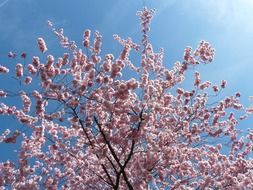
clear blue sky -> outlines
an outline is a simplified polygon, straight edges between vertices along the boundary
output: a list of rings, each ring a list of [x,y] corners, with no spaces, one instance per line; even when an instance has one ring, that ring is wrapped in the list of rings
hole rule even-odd
[[[157,13],[152,22],[150,35],[155,49],[157,52],[161,46],[165,49],[165,63],[169,68],[176,60],[181,60],[185,46],[189,45],[195,48],[199,41],[203,39],[210,42],[216,50],[216,57],[213,63],[209,65],[199,67],[203,79],[206,79],[218,84],[223,79],[228,80],[228,87],[222,96],[233,94],[239,90],[242,94],[242,99],[244,103],[248,103],[248,96],[253,95],[253,79],[252,75],[253,67],[252,53],[253,35],[253,0],[210,0],[206,1],[202,0],[146,0],[146,6],[157,9]],[[49,52],[57,52],[59,46],[55,37],[48,29],[47,24],[47,20],[52,20],[55,26],[64,28],[65,33],[72,39],[81,44],[83,30],[87,28],[94,30],[99,30],[103,36],[103,53],[118,52],[119,45],[112,38],[112,34],[118,34],[123,37],[131,37],[137,41],[140,39],[139,22],[135,12],[143,7],[143,0],[42,0],[0,0],[0,64],[4,65],[15,64],[6,58],[9,51],[20,53],[24,51],[28,52],[28,60],[34,55],[41,55],[37,49],[37,37],[44,37],[47,43]],[[0,88],[6,87],[7,82],[5,78],[1,77]],[[7,124],[7,120],[0,120],[0,126],[5,128]],[[251,127],[253,123],[249,121],[243,123],[246,128]],[[0,132],[4,131],[0,127]],[[10,149],[5,151],[9,153]]]

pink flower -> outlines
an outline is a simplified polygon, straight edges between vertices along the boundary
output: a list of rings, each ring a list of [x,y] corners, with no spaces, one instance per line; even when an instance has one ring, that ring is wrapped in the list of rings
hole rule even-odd
[[[0,65],[0,73],[8,73],[9,71],[10,70],[6,67]]]
[[[202,91],[203,90],[211,86],[211,82],[207,81],[202,83],[201,83],[199,87]]]
[[[208,42],[204,41],[201,41],[197,49],[195,50],[194,55],[200,59],[200,61],[201,61],[205,63],[212,62],[214,57],[215,51]]]
[[[228,83],[224,80],[222,80],[221,83],[221,88],[225,88],[226,87],[226,83]]]
[[[94,53],[99,54],[101,51],[102,41],[102,37],[99,32],[96,31],[95,33],[95,37],[94,41],[93,48]]]
[[[42,53],[45,53],[47,50],[46,44],[43,38],[38,38],[38,44],[39,48]]]
[[[23,76],[23,68],[22,64],[18,63],[16,66],[16,77],[19,78]]]
[[[88,29],[84,31],[83,36],[83,46],[87,48],[89,47],[90,43],[90,35],[91,31]]]
[[[40,62],[39,57],[35,57],[35,55],[32,59],[32,63],[35,68],[38,68],[40,64]]]
[[[34,75],[35,74],[37,73],[37,70],[32,64],[28,64],[27,69],[29,73]]]
[[[237,189],[250,188],[253,181],[253,163],[250,157],[253,151],[253,130],[249,130],[247,137],[239,139],[243,134],[237,128],[238,118],[243,119],[253,112],[253,107],[244,108],[239,100],[240,93],[226,97],[219,101],[220,97],[212,97],[212,89],[218,93],[220,88],[225,88],[226,81],[222,81],[219,86],[214,86],[208,81],[201,81],[200,73],[196,71],[193,77],[189,77],[186,73],[187,69],[194,69],[199,62],[207,63],[213,60],[214,50],[207,42],[202,41],[196,51],[192,53],[191,47],[186,47],[183,62],[177,62],[168,70],[163,63],[163,49],[156,54],[148,36],[149,26],[155,11],[145,8],[137,14],[141,17],[142,36],[142,50],[132,64],[129,57],[131,48],[137,50],[141,47],[129,38],[123,39],[117,35],[113,36],[123,47],[115,59],[113,54],[100,55],[102,42],[101,35],[96,31],[93,47],[90,46],[90,30],[84,31],[82,41],[85,51],[78,49],[74,41],[70,41],[63,33],[63,29],[57,30],[53,28],[53,24],[49,22],[50,27],[59,39],[61,45],[70,53],[65,53],[55,61],[54,55],[42,56],[40,61],[38,57],[33,57],[32,62],[27,64],[27,70],[23,70],[22,64],[18,63],[16,67],[16,76],[22,78],[23,83],[28,84],[35,78],[37,85],[21,86],[24,91],[17,93],[6,90],[0,90],[0,97],[4,97],[0,103],[0,113],[1,117],[5,115],[12,117],[22,124],[22,136],[18,154],[18,159],[15,164],[9,161],[0,163],[0,188],[21,189],[39,189],[40,185],[43,189],[131,189],[144,190],[149,188],[160,189]],[[15,143],[21,131],[11,132],[7,130],[1,132],[0,143]],[[39,51],[46,52],[46,46],[43,38],[38,38]],[[0,72],[7,73],[8,69],[0,65]],[[21,97],[21,102],[17,103],[16,99],[17,94]],[[17,108],[2,103],[17,104]],[[140,65],[138,70],[133,64]],[[222,142],[226,147],[221,146],[218,142]],[[227,143],[222,140],[231,141]]]
[[[150,29],[149,26],[151,22],[151,21],[153,18],[156,11],[155,9],[148,9],[147,7],[143,7],[145,8],[141,11],[138,11],[137,14],[139,17],[141,21],[141,26],[142,26],[141,30],[143,33],[142,43],[145,47],[146,46],[148,41],[148,37],[147,34]]]
[[[24,81],[25,84],[30,84],[32,81],[32,77],[29,76],[25,78]]]
[[[185,91],[181,88],[178,88],[177,91],[178,94],[182,95],[184,92]]]
[[[216,85],[212,87],[214,92],[218,92],[219,90],[218,85],[217,87]]]
[[[21,98],[23,102],[23,109],[24,113],[28,113],[30,110],[30,108],[32,104],[30,99],[22,90],[20,93]]]
[[[200,79],[200,73],[199,72],[195,72],[195,77],[194,86],[199,86],[201,80]]]
[[[7,93],[2,90],[0,90],[0,97],[6,97],[7,95]]]
[[[6,137],[10,132],[9,128],[8,130],[7,128],[0,136],[0,144],[5,138],[6,140]]]

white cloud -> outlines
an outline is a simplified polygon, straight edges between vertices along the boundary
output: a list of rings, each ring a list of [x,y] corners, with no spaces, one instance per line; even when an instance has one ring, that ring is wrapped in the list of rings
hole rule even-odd
[[[253,1],[251,0],[211,0],[207,1],[199,0],[193,0],[191,1],[179,1],[182,6],[182,11],[192,12],[197,15],[197,16],[206,18],[208,22],[215,23],[216,25],[220,24],[229,27],[240,27],[242,26],[248,30],[253,30],[253,26],[248,23],[253,19]]]

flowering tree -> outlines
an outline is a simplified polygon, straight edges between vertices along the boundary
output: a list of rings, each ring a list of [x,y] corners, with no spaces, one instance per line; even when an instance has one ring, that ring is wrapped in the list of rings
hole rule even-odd
[[[31,64],[25,65],[18,63],[15,69],[17,79],[26,85],[32,84],[32,80],[41,82],[39,87],[28,92],[23,91],[18,93],[23,103],[21,108],[1,103],[0,108],[0,114],[13,116],[23,125],[32,130],[30,135],[17,130],[11,132],[8,128],[0,137],[0,143],[16,143],[16,138],[21,138],[22,142],[18,156],[18,162],[7,161],[0,164],[0,185],[1,189],[108,189],[212,189],[232,189],[252,188],[253,180],[253,162],[249,157],[253,147],[253,134],[250,130],[246,137],[238,137],[237,122],[237,116],[231,110],[245,110],[239,101],[240,94],[228,97],[216,103],[210,102],[210,93],[217,95],[226,85],[226,81],[221,81],[220,86],[213,85],[207,81],[202,81],[199,72],[195,72],[192,83],[192,90],[186,90],[181,87],[188,68],[194,68],[199,64],[207,64],[213,61],[214,50],[208,42],[202,41],[194,52],[189,46],[185,50],[182,62],[176,62],[171,70],[163,66],[163,49],[158,53],[154,52],[148,37],[149,25],[154,14],[154,10],[145,8],[137,13],[141,21],[142,40],[140,45],[133,42],[131,38],[123,39],[117,35],[113,36],[124,48],[116,58],[113,54],[101,55],[101,35],[95,31],[94,44],[90,43],[91,30],[85,30],[83,36],[83,49],[78,47],[74,42],[65,37],[62,30],[56,30],[50,21],[49,26],[59,39],[62,46],[69,51],[57,60],[48,53],[45,63],[41,62],[39,57],[33,57]],[[135,50],[141,55],[139,68],[130,61],[130,50]],[[43,38],[38,38],[38,45],[41,52],[45,55],[48,51]],[[1,99],[10,98],[10,94],[5,90],[0,90]],[[129,79],[121,74],[124,70],[136,77]],[[10,72],[8,68],[1,66],[0,73],[4,74]],[[228,142],[226,148],[217,143],[219,139]],[[9,52],[9,58],[15,58],[16,54]],[[26,54],[22,53],[22,58],[26,59]],[[248,114],[253,111],[248,109]]]

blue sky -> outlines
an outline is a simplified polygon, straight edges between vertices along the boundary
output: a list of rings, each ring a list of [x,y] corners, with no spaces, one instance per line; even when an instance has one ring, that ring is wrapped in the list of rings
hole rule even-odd
[[[228,87],[224,92],[222,96],[233,94],[239,90],[242,94],[242,101],[247,104],[248,96],[253,95],[253,80],[252,73],[253,69],[252,56],[253,32],[253,0],[211,0],[207,1],[201,0],[146,0],[146,6],[157,9],[157,13],[152,22],[150,36],[156,51],[162,46],[165,50],[165,60],[164,64],[169,68],[176,60],[182,60],[183,51],[185,47],[189,45],[195,48],[202,39],[209,41],[216,50],[216,56],[214,62],[209,65],[201,66],[196,70],[200,70],[202,78],[217,83],[224,79],[228,81]],[[46,40],[49,52],[57,54],[59,47],[57,40],[47,27],[47,20],[52,20],[56,27],[63,28],[67,36],[81,44],[83,30],[87,28],[100,31],[103,36],[103,53],[111,53],[118,52],[120,47],[112,38],[112,34],[118,34],[124,38],[130,36],[136,41],[140,40],[139,23],[135,12],[143,7],[143,0],[75,0],[71,1],[67,0],[0,0],[0,64],[4,65],[15,64],[7,58],[7,52],[13,51],[19,54],[24,51],[28,53],[28,60],[34,55],[41,55],[37,47],[37,38],[42,36]],[[6,87],[9,82],[6,78],[1,77],[0,88]],[[243,123],[246,129],[252,126],[252,120]],[[0,125],[5,125],[8,120],[4,120],[1,116]],[[5,148],[6,152],[12,151]]]

